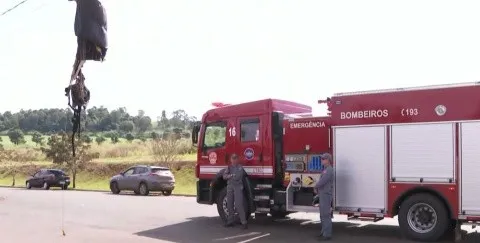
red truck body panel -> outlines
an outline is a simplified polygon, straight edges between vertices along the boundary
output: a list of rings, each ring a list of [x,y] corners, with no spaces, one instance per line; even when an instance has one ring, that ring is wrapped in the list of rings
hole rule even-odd
[[[329,141],[330,122],[330,117],[313,117],[309,118],[299,118],[284,121],[284,154],[299,154],[306,153],[306,147],[310,153],[320,153],[331,152]]]
[[[472,120],[480,119],[480,85],[468,85],[455,87],[441,86],[437,88],[417,89],[402,91],[402,89],[387,91],[372,92],[363,94],[360,92],[349,95],[341,94],[331,98],[331,121],[335,126],[356,125],[377,124],[400,123],[434,122],[447,121]],[[440,105],[446,107],[446,113],[440,116],[436,114],[435,108]]]
[[[310,106],[288,101],[276,99],[265,99],[256,101],[234,105],[227,105],[207,111],[202,118],[202,124],[208,124],[214,122],[225,122],[225,144],[224,146],[202,151],[204,133],[199,139],[199,143],[197,156],[197,171],[200,179],[211,179],[222,169],[226,167],[228,163],[228,158],[233,152],[239,155],[247,172],[254,178],[272,178],[274,174],[273,157],[273,152],[271,120],[271,112],[281,112],[286,116],[293,116],[297,114],[311,114],[312,110]],[[259,124],[257,130],[259,140],[246,142],[241,140],[241,135],[242,123],[249,120],[258,120]]]

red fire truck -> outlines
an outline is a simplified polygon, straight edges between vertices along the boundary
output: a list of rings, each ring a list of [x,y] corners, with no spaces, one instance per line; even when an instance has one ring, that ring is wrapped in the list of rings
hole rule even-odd
[[[324,101],[328,106],[328,117],[307,117],[311,112],[311,107],[297,103],[274,99],[268,99],[239,104],[222,106],[207,111],[198,125],[194,128],[192,140],[198,147],[196,171],[197,183],[197,202],[203,204],[217,204],[219,214],[224,221],[228,212],[226,205],[226,184],[221,175],[228,163],[228,156],[233,153],[240,155],[248,177],[245,181],[245,201],[249,207],[247,214],[269,214],[274,217],[284,217],[291,212],[318,212],[318,207],[312,206],[314,195],[313,186],[320,177],[322,169],[319,158],[322,153],[330,152],[334,159],[335,182],[333,212],[346,215],[350,219],[379,221],[384,218],[397,216],[401,230],[408,238],[423,241],[436,241],[448,231],[463,223],[475,224],[480,218],[480,83],[461,84],[345,93],[338,93]]]

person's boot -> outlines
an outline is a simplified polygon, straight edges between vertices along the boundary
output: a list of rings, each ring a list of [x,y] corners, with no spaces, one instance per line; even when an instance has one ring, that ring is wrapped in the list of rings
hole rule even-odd
[[[246,224],[242,224],[242,229],[248,229],[248,225],[245,223]]]

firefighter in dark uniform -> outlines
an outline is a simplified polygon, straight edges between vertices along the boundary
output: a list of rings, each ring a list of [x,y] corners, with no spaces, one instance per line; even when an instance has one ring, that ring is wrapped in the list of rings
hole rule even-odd
[[[334,173],[332,165],[332,154],[326,153],[321,156],[321,162],[324,167],[322,174],[319,180],[314,187],[319,199],[319,206],[321,225],[322,229],[321,233],[320,240],[330,240],[332,236],[332,221],[331,208],[333,197],[333,185]]]
[[[234,153],[230,158],[230,164],[224,172],[223,179],[227,181],[227,198],[228,218],[227,222],[226,227],[232,227],[234,224],[234,205],[237,212],[240,218],[241,223],[243,228],[248,229],[245,211],[244,198],[244,193],[243,178],[247,175],[243,167],[239,162],[238,156]]]

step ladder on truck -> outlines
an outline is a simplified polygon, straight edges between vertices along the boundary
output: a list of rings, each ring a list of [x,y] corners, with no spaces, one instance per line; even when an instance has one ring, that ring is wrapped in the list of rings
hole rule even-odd
[[[476,225],[480,220],[480,164],[476,162],[480,155],[480,83],[464,83],[458,84],[335,94],[322,102],[328,104],[328,117],[311,117],[311,107],[293,102],[275,99],[268,99],[233,105],[220,105],[206,112],[192,131],[192,141],[199,147],[196,167],[197,187],[197,202],[201,204],[216,204],[220,216],[224,221],[229,213],[226,206],[226,183],[221,176],[228,163],[228,157],[233,153],[239,154],[248,175],[245,181],[245,202],[249,209],[247,214],[268,214],[274,217],[283,217],[293,212],[318,212],[318,207],[312,206],[314,197],[313,186],[320,177],[322,170],[319,160],[320,155],[327,152],[332,154],[335,174],[333,203],[332,208],[335,213],[347,215],[349,220],[365,220],[378,221],[388,217],[397,216],[402,233],[410,239],[422,241],[437,241],[448,232],[455,231],[458,240],[460,224]]]

